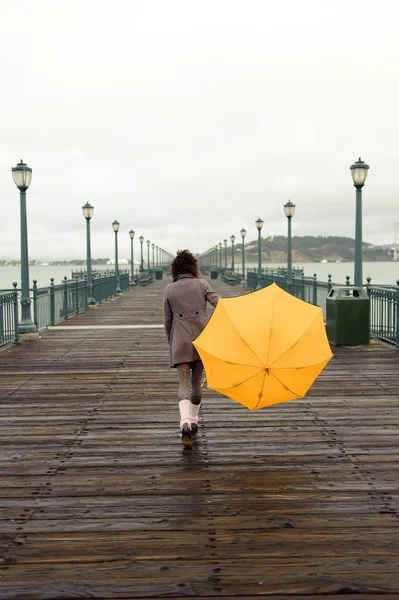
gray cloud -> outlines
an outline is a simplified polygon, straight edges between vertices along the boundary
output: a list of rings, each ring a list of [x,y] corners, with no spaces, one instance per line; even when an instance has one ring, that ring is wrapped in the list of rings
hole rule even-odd
[[[394,224],[399,218],[395,176],[399,122],[397,118],[399,46],[396,31],[399,7],[395,1],[366,2],[313,0],[262,1],[117,0],[111,4],[102,0],[36,0],[2,4],[0,26],[1,113],[0,162],[0,195],[3,215],[0,258],[19,257],[19,199],[9,171],[22,157],[33,169],[33,180],[28,192],[29,256],[40,259],[84,257],[85,231],[81,207],[87,200],[95,206],[92,228],[93,256],[113,256],[112,220],[120,220],[120,255],[130,255],[129,228],[172,252],[184,246],[200,252],[246,227],[249,239],[256,239],[255,219],[262,215],[265,234],[286,232],[283,204],[290,198],[297,206],[293,227],[294,234],[354,235],[355,194],[348,166],[361,155],[371,166],[363,194],[364,240],[374,243],[392,243]]]

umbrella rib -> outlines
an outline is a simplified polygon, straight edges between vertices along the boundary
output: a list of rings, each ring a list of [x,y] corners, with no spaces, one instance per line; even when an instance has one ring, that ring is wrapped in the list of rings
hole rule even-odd
[[[260,369],[259,372],[236,384],[227,386],[228,387],[221,388],[223,387],[218,386],[218,389],[228,389],[238,387],[243,384],[247,382],[251,379],[258,376],[262,369]],[[228,363],[231,364],[235,364],[238,366],[244,366],[237,363]],[[254,366],[252,365],[247,365],[250,366]],[[263,383],[262,386],[263,388]]]
[[[263,383],[262,381],[261,392],[265,383],[265,377],[269,375],[268,370],[265,370],[264,374]],[[255,407],[254,408],[255,411],[257,407],[258,408],[260,402],[262,397],[263,397],[263,394],[260,394],[258,397],[258,401]]]
[[[273,320],[274,312],[274,304],[275,292],[275,288],[273,288],[273,296],[271,304],[271,313],[270,324],[269,343],[267,359],[267,365],[269,365],[269,361],[271,344],[271,333]]]
[[[289,348],[284,349],[284,351],[277,357],[275,359],[273,363],[280,359],[283,355],[290,351],[294,346],[298,344],[300,340],[304,337],[306,333],[310,328],[313,324],[319,313],[312,319],[312,320],[308,327],[306,329],[301,335],[301,337],[296,340]],[[270,345],[269,347],[269,352],[270,350]],[[320,308],[319,306],[320,310],[323,310]]]
[[[225,312],[229,319],[234,329],[237,333],[244,344],[256,358],[259,362],[262,367],[263,367],[263,363],[261,360],[254,351],[249,345],[243,337],[237,328],[230,315],[226,309],[223,304],[223,308],[225,309]],[[247,365],[250,366],[256,366],[254,365]],[[233,364],[237,364],[235,363],[230,363]]]

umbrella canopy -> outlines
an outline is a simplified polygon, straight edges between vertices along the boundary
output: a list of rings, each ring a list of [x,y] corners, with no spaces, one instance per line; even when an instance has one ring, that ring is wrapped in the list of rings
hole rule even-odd
[[[252,410],[303,397],[332,356],[325,329],[322,309],[298,299],[273,284],[256,292],[233,298],[220,299],[212,316],[206,327],[193,343],[199,354],[204,365],[208,387],[237,401]]]

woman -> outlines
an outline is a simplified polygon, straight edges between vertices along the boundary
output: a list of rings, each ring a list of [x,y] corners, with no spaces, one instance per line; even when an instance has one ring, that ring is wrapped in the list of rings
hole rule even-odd
[[[211,287],[207,281],[199,278],[199,268],[197,258],[188,250],[179,251],[171,264],[172,283],[166,286],[164,294],[164,325],[170,348],[171,366],[177,368],[179,379],[179,388],[178,393],[180,416],[180,428],[182,432],[182,442],[184,446],[191,445],[192,441],[191,435],[197,432],[198,415],[201,403],[203,366],[199,356],[192,343],[201,332],[207,323],[207,302],[216,307],[219,296]]]

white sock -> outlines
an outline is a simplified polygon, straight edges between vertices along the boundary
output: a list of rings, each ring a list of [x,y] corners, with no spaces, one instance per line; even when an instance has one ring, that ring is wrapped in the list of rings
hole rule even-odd
[[[194,404],[190,402],[190,418],[191,424],[198,424],[198,414],[200,409],[201,403],[201,402],[198,404]]]
[[[190,412],[190,400],[186,399],[182,399],[184,400],[179,401],[180,419],[180,429],[182,429],[185,424],[191,425]]]

